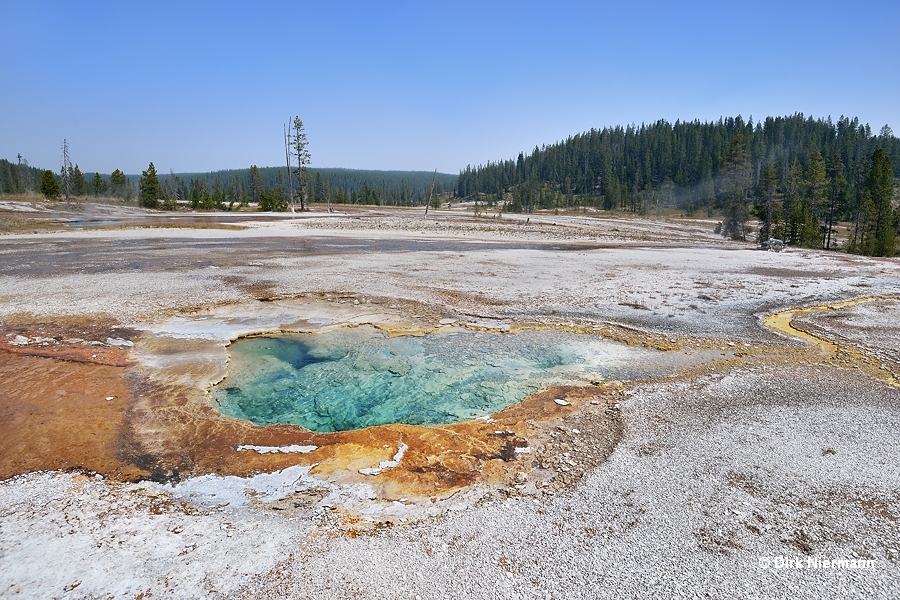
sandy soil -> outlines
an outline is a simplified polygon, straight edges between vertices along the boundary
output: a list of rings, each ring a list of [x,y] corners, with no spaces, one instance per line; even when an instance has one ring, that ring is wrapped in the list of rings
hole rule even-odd
[[[293,218],[204,216],[201,228],[165,226],[167,216],[114,207],[80,208],[101,221],[56,232],[0,235],[0,500],[0,597],[145,598],[150,597],[309,598],[378,597],[694,597],[895,597],[900,594],[899,473],[894,456],[900,422],[896,337],[900,268],[897,261],[809,251],[762,252],[715,237],[706,221],[548,216],[476,218],[464,213],[362,210],[342,214],[310,213]],[[395,425],[337,434],[313,434],[289,426],[261,428],[219,415],[203,390],[227,374],[227,341],[249,333],[371,324],[394,333],[423,334],[446,323],[508,332],[523,327],[556,327],[698,357],[664,379],[549,390],[485,420],[434,429]],[[59,223],[77,218],[53,207],[28,205],[20,215],[51,211]],[[765,321],[763,317],[798,307],[818,307]]]

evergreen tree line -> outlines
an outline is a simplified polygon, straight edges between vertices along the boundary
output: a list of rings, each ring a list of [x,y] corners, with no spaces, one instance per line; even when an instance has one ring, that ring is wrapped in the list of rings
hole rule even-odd
[[[260,210],[287,210],[289,198],[287,174],[283,167],[255,167],[218,171],[211,173],[158,173],[153,163],[140,175],[126,175],[118,169],[108,176],[93,172],[83,173],[77,164],[57,173],[28,166],[28,162],[21,158],[18,164],[0,158],[0,193],[19,194],[40,193],[49,198],[57,199],[64,195],[68,185],[69,195],[76,198],[103,197],[131,200],[137,196],[141,206],[174,210],[187,204],[194,210],[228,210],[258,203]],[[363,204],[387,206],[423,206],[428,199],[433,178],[435,197],[456,188],[456,175],[418,171],[374,171],[350,169],[310,169],[305,192],[307,202],[342,204]]]
[[[249,169],[225,170],[209,173],[196,173],[157,175],[159,190],[155,204],[150,198],[150,192],[142,197],[145,206],[174,209],[184,200],[193,208],[200,210],[227,210],[246,206],[252,203],[259,205],[260,210],[286,210],[289,202],[288,176],[285,167],[258,167],[252,164]],[[427,200],[434,178],[436,196],[455,189],[456,176],[450,174],[410,171],[381,171],[342,169],[310,169],[304,193],[306,202],[325,204],[359,204],[393,206],[423,206]]]
[[[248,169],[226,170],[209,173],[158,173],[152,163],[141,175],[126,175],[117,168],[110,176],[92,172],[83,173],[77,163],[57,173],[29,166],[25,158],[19,157],[17,163],[0,158],[0,193],[17,194],[39,193],[56,200],[64,195],[68,183],[69,195],[75,198],[104,197],[132,200],[137,197],[142,206],[173,210],[186,204],[197,210],[226,210],[258,204],[261,210],[287,210],[289,195],[286,169],[282,167],[252,167]],[[395,206],[423,206],[427,200],[434,178],[434,196],[454,191],[457,175],[430,172],[333,169],[310,169],[306,191],[306,202]]]
[[[834,222],[852,221],[851,249],[862,250],[869,226],[879,211],[866,202],[875,149],[881,149],[892,178],[900,175],[900,141],[886,125],[877,135],[855,118],[815,119],[799,113],[786,117],[770,117],[759,123],[737,117],[704,123],[661,120],[649,125],[594,129],[552,145],[535,148],[531,154],[520,153],[518,158],[463,169],[457,181],[456,195],[461,198],[476,198],[489,204],[502,202],[504,209],[517,212],[585,207],[641,213],[657,208],[674,207],[691,214],[701,209],[708,215],[722,213],[721,233],[739,239],[746,238],[748,217],[756,215],[763,223],[760,239],[777,236],[792,244],[813,247],[832,247]]]
[[[15,163],[5,159],[0,159],[0,193],[7,194],[29,194],[38,192],[38,187],[43,171],[38,168],[30,166],[25,158],[19,155]]]
[[[73,199],[77,200],[92,196],[96,198],[103,197],[131,201],[135,195],[134,186],[128,176],[118,169],[114,170],[109,176],[105,177],[99,173],[82,173],[79,167],[76,163],[67,169],[63,167],[58,174],[48,170],[42,172],[39,190],[41,194],[50,199],[59,199],[61,195],[68,199]]]
[[[130,201],[135,196],[134,185],[127,175],[117,169],[107,177],[97,173],[83,173],[77,164],[61,168],[59,173],[30,166],[25,158],[19,156],[16,163],[0,158],[0,194],[16,194],[20,195],[41,194],[51,199],[59,199],[68,191],[69,196],[77,199],[89,197],[113,197]]]

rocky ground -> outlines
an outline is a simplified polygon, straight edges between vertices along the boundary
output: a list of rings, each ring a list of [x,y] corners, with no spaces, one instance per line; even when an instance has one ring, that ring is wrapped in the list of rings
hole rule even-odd
[[[477,218],[458,212],[364,211],[257,220],[215,214],[196,227],[120,207],[92,207],[102,224],[33,233],[22,230],[44,207],[5,202],[0,209],[17,232],[0,236],[0,428],[0,597],[142,598],[157,597],[308,598],[451,597],[494,598],[711,597],[890,598],[900,596],[900,473],[895,458],[900,420],[896,326],[900,273],[898,261],[810,251],[762,252],[717,238],[706,221],[603,218],[587,215]],[[690,351],[700,358],[664,378],[548,391],[487,420],[436,430],[398,427],[316,438],[292,428],[258,428],[222,417],[207,402],[202,389],[225,373],[228,340],[250,332],[370,323],[395,333],[421,333],[447,324],[510,331],[522,327],[560,327],[672,353]],[[777,321],[762,318],[794,307],[818,307]],[[359,474],[362,460],[386,466],[374,475]],[[56,225],[77,217],[58,210],[50,215]]]

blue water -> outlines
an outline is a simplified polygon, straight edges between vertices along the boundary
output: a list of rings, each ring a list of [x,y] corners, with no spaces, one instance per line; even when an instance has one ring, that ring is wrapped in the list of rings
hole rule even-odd
[[[229,348],[231,360],[228,377],[210,392],[224,414],[261,424],[290,423],[318,432],[349,430],[390,423],[433,425],[453,423],[488,415],[551,385],[586,382],[598,378],[624,379],[646,370],[646,366],[634,369],[654,353],[585,335],[547,331],[527,331],[511,334],[453,329],[419,337],[409,336],[390,337],[375,328],[344,328],[327,332],[248,338],[235,341]]]

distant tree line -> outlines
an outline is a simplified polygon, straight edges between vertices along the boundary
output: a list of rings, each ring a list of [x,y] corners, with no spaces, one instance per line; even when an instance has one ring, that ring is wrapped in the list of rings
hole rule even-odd
[[[227,210],[257,204],[261,210],[286,210],[289,202],[289,184],[284,167],[259,167],[252,165],[247,169],[225,170],[208,173],[190,173],[157,175],[162,190],[157,203],[162,208],[174,208],[179,201],[186,201],[195,210]],[[383,171],[340,169],[308,169],[305,202],[323,204],[350,204],[390,206],[423,206],[427,200],[433,173],[412,171]],[[452,193],[456,185],[456,175],[437,173],[435,194]]]
[[[59,199],[68,183],[69,195],[75,198],[98,197],[110,197],[129,200],[134,199],[134,188],[128,177],[118,169],[108,176],[104,176],[98,173],[83,173],[77,164],[61,168],[59,173],[29,166],[27,160],[20,156],[15,164],[5,159],[0,159],[0,194],[15,194],[20,195],[41,194],[51,199]]]
[[[875,151],[879,149],[881,178],[889,168],[891,181],[900,173],[900,141],[886,125],[877,135],[855,118],[815,119],[799,113],[788,117],[770,117],[761,122],[745,121],[739,116],[707,123],[676,121],[674,125],[664,120],[648,125],[594,129],[508,160],[467,168],[458,175],[456,195],[461,198],[474,198],[489,204],[501,203],[508,211],[529,212],[538,209],[567,209],[585,207],[641,213],[665,207],[723,215],[721,234],[738,239],[746,239],[748,218],[755,216],[763,223],[760,238],[778,237],[798,246],[832,248],[835,222],[850,221],[853,225],[849,250],[871,253],[874,227],[887,236],[884,224],[894,219],[892,231],[897,234],[900,217],[892,207],[893,189],[882,182],[881,209],[877,204],[871,176],[875,163]]]
[[[71,195],[76,198],[103,197],[130,201],[136,198],[142,206],[173,210],[186,205],[195,210],[228,210],[257,204],[261,210],[286,210],[288,206],[288,184],[284,167],[255,167],[206,173],[158,174],[154,165],[139,176],[127,175],[117,168],[110,176],[92,172],[83,173],[77,163],[58,173],[29,166],[25,158],[19,157],[16,163],[0,158],[0,194],[41,194],[56,200],[63,194],[64,182],[68,180]],[[423,206],[427,200],[433,176],[433,172],[355,170],[351,169],[309,169],[305,201],[316,203],[381,205],[386,206]],[[457,175],[438,173],[435,179],[435,196],[453,192],[456,186]],[[144,178],[145,188],[141,194],[140,185]]]
[[[15,163],[5,159],[0,159],[0,193],[9,194],[29,194],[38,192],[37,187],[43,172],[41,169],[30,166],[27,160],[19,154]]]

